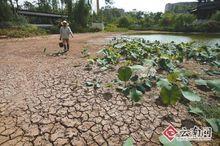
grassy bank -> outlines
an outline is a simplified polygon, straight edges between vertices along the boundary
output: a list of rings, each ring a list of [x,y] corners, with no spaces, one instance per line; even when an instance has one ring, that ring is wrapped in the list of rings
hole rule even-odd
[[[13,38],[11,37],[16,38],[31,37],[36,36],[43,35],[47,34],[46,31],[35,26],[31,25],[25,25],[23,26],[17,26],[9,28],[6,28],[0,29],[0,36],[8,37]]]

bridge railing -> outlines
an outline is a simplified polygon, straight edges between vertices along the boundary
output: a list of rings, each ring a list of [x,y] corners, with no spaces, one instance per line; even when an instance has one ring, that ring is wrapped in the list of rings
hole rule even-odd
[[[21,15],[31,16],[44,17],[59,18],[67,18],[68,16],[67,15],[57,14],[52,13],[38,12],[34,11],[22,10],[18,9],[20,10],[17,10],[17,13]]]

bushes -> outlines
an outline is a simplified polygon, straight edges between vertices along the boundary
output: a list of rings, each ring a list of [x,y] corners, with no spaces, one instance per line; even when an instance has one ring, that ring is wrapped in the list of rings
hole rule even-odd
[[[130,25],[130,23],[127,17],[121,17],[118,21],[118,26],[124,28],[128,28]]]
[[[216,13],[211,16],[211,20],[218,21],[220,22],[220,11],[217,11]]]
[[[160,26],[162,30],[171,31],[190,32],[220,32],[220,22],[217,22],[218,18],[220,21],[220,12],[218,12],[212,16],[212,17],[213,20],[203,21],[203,22],[196,21],[196,16],[195,16],[191,14],[178,14],[167,12],[169,13],[164,13],[162,17],[160,22]],[[216,20],[214,21],[213,21],[214,19]]]
[[[0,22],[0,28],[6,28],[17,27],[21,26],[26,25],[28,24],[27,19],[26,21],[25,17],[21,16],[17,15],[19,16],[15,16],[11,17],[9,21],[4,21]]]
[[[4,35],[8,37],[17,37],[15,38],[29,37],[41,35],[45,35],[46,33],[47,32],[43,30],[38,28],[38,27],[31,25],[24,25],[26,26],[16,27],[4,29],[1,29],[0,31],[0,35]]]
[[[190,14],[177,14],[169,12],[167,13],[165,13],[162,17],[160,23],[161,23],[161,27],[165,29],[163,30],[176,31],[191,31],[192,29],[192,24],[196,19],[196,17],[194,15]]]
[[[193,31],[202,32],[220,32],[220,22],[214,21],[207,21],[207,22],[195,24],[193,26]]]
[[[50,28],[46,29],[47,33],[54,34],[59,34],[60,33],[60,29],[58,25],[53,25],[55,26],[49,27]]]
[[[167,12],[162,14],[158,13],[146,13],[142,14],[138,12],[133,12],[123,13],[125,14],[118,18],[110,25],[106,26],[106,31],[122,31],[117,27],[128,28],[126,29],[137,30],[153,30],[166,31],[187,32],[220,32],[220,11],[217,11],[209,20],[203,21],[196,21],[196,16],[192,14],[185,14],[181,13],[177,14],[178,13]]]
[[[162,27],[163,26],[170,26],[174,24],[175,22],[174,23],[175,18],[175,14],[173,13],[167,12],[169,13],[164,13],[162,16],[160,22]]]
[[[10,20],[13,15],[12,11],[8,3],[7,4],[7,0],[1,0],[0,3],[0,22],[5,22]]]
[[[110,32],[125,32],[129,30],[126,28],[120,28],[116,26],[118,25],[114,24],[109,24],[105,27],[105,31]]]
[[[190,14],[178,14],[175,16],[175,20],[173,25],[174,27],[174,31],[191,31],[192,27],[191,29],[191,25],[196,19],[196,17],[194,15]]]
[[[178,14],[169,12],[165,13],[161,16],[160,23],[160,28],[158,27],[154,27],[156,24],[151,25],[149,28],[155,30],[163,30],[170,31],[189,32],[220,32],[220,11],[219,11],[212,15],[212,16],[210,20],[202,21],[196,21],[196,16],[191,14]]]
[[[68,19],[69,19],[71,24],[70,25],[70,26],[74,33],[75,32],[85,32],[89,29],[88,26],[90,12],[91,8],[90,5],[88,5],[84,0],[81,0],[77,1],[73,6],[73,3],[71,7],[69,4],[69,6],[71,10],[68,11],[70,11],[68,15]]]
[[[27,25],[28,23],[27,19],[23,16],[18,15],[13,17],[12,17],[10,21],[13,25],[14,26],[16,26]]]
[[[22,16],[16,15],[18,14],[13,14],[12,8],[11,7],[8,3],[7,0],[1,0],[0,3],[0,28],[8,28],[14,26],[19,26],[24,24],[28,24],[27,23],[26,19]]]
[[[98,32],[103,31],[99,28],[90,28],[89,27],[88,32]]]
[[[13,23],[8,21],[3,21],[5,22],[0,22],[0,29],[9,28],[13,26]]]

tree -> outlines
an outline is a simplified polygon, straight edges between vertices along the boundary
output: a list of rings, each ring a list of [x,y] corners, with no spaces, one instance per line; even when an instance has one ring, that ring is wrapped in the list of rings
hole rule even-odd
[[[73,10],[72,16],[69,18],[73,18],[71,19],[70,20],[71,24],[72,22],[72,27],[74,27],[73,31],[74,30],[78,29],[85,29],[87,26],[89,19],[90,12],[91,8],[89,4],[85,3],[85,0],[79,0],[79,1],[75,3]]]
[[[73,14],[73,1],[71,0],[63,0],[66,5],[66,8],[69,21],[70,20],[72,20],[74,15]]]
[[[15,14],[15,8],[12,0],[9,0],[9,2],[11,6],[14,16]]]
[[[106,23],[111,23],[115,21],[115,22],[119,19],[117,18],[121,18],[125,13],[123,9],[113,8],[109,7],[111,6],[107,6],[101,9],[99,15],[98,13],[98,17],[102,17],[102,21],[104,21]]]
[[[220,11],[215,12],[217,13],[212,14],[211,19],[212,20],[219,21],[220,23]]]
[[[194,15],[190,14],[177,14],[174,19],[175,19],[173,25],[175,30],[176,30],[180,31],[189,29],[189,27],[193,22],[194,20],[195,22],[196,18]]]
[[[52,0],[51,4],[53,11],[54,12],[58,11],[58,0]]]
[[[171,12],[167,12],[163,14],[161,20],[161,25],[164,26],[169,26],[175,23],[174,21],[175,19],[175,14]]]
[[[35,10],[35,6],[30,2],[29,1],[25,1],[23,5],[23,7],[24,9],[32,11]]]
[[[105,0],[105,3],[109,5],[113,4],[113,0]]]
[[[128,28],[130,25],[130,23],[127,17],[122,17],[120,18],[118,24],[119,22],[119,27]]]
[[[52,10],[51,6],[50,5],[50,0],[38,0],[38,4],[37,2],[38,6],[36,9],[39,11],[46,12],[51,12]]]
[[[0,15],[1,13],[0,18],[0,22],[3,22],[11,20],[10,19],[13,15],[12,10],[11,12],[11,8],[7,1],[8,0],[1,0],[0,3]]]
[[[19,3],[18,1],[20,0],[15,0],[16,4],[16,8],[19,9],[20,8]]]

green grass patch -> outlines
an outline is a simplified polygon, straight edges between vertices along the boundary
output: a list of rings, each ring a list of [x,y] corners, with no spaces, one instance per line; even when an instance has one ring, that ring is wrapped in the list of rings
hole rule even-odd
[[[109,24],[105,27],[105,31],[108,32],[126,32],[129,30],[126,28],[122,28],[118,27],[114,24]]]

